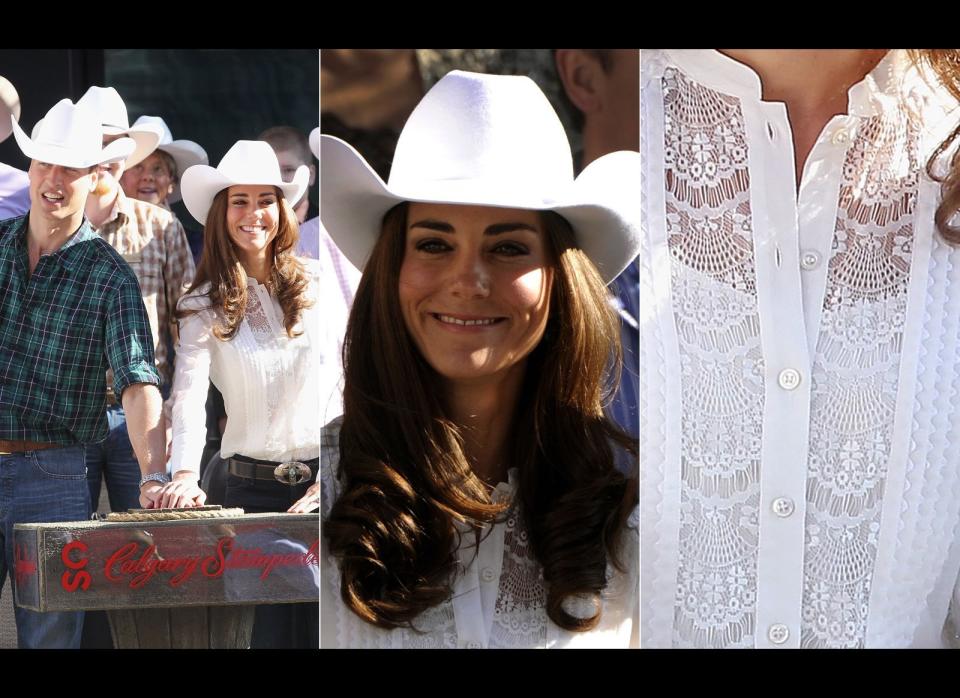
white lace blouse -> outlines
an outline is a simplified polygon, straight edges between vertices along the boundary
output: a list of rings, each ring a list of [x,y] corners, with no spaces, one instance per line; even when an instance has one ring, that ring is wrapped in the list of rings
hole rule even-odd
[[[317,458],[319,451],[319,433],[317,389],[319,382],[318,344],[321,330],[318,305],[316,301],[317,269],[315,261],[304,260],[310,280],[307,295],[315,304],[302,312],[299,337],[289,338],[283,325],[283,313],[278,300],[254,279],[248,279],[248,300],[246,313],[235,336],[229,341],[217,340],[212,331],[217,318],[204,294],[210,286],[205,286],[180,300],[178,307],[200,309],[196,313],[181,319],[173,391],[173,432],[172,471],[197,470],[205,441],[205,405],[209,378],[222,393],[228,420],[221,447],[221,456],[226,458],[236,454],[269,461],[306,460]]]
[[[643,647],[935,647],[950,643],[953,630],[944,626],[960,568],[960,249],[944,243],[932,223],[940,188],[924,174],[927,156],[960,115],[898,51],[891,52],[867,78],[849,90],[849,113],[829,121],[808,157],[797,193],[791,132],[784,104],[761,101],[760,81],[750,69],[714,51],[644,51],[642,61],[643,239],[642,264],[641,641]]]
[[[456,578],[451,599],[424,612],[414,623],[417,630],[402,628],[387,631],[364,622],[343,603],[340,596],[340,575],[335,559],[323,553],[325,544],[321,538],[321,648],[548,648],[592,647],[623,648],[637,645],[638,569],[638,510],[629,518],[621,561],[627,570],[623,574],[608,566],[608,585],[602,596],[602,613],[598,628],[582,633],[565,631],[549,620],[545,611],[546,593],[540,564],[534,558],[521,516],[511,507],[504,521],[493,525],[491,533],[483,532],[478,551],[472,531],[465,532],[458,553],[462,569]],[[339,418],[323,428],[321,462],[322,521],[328,515],[342,488],[335,475],[339,458]],[[507,483],[500,483],[493,494],[496,501],[510,501],[516,488],[513,470]],[[585,612],[592,612],[592,600]]]

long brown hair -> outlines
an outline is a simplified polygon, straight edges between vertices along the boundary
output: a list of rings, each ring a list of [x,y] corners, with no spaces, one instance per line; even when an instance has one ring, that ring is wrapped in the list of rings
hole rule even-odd
[[[420,355],[407,332],[396,295],[406,239],[407,204],[400,204],[385,215],[382,232],[362,277],[349,320],[344,348],[345,386],[338,475],[345,486],[324,524],[324,533],[341,569],[341,599],[361,618],[384,629],[411,624],[421,612],[448,599],[458,563],[454,553],[459,541],[458,523],[476,527],[494,521],[509,505],[492,502],[485,485],[471,472],[459,427],[446,417],[435,372]],[[570,615],[563,608],[564,600],[583,594],[598,594],[605,587],[608,558],[616,565],[621,534],[638,498],[637,479],[625,477],[614,468],[614,444],[636,455],[638,445],[604,416],[602,407],[618,378],[609,370],[611,354],[620,355],[618,324],[599,274],[576,244],[570,227],[558,214],[544,213],[547,247],[556,269],[546,332],[530,356],[508,446],[511,465],[519,469],[518,495],[534,552],[543,567],[549,618],[565,629],[583,631],[599,622],[600,608],[589,619]]]
[[[955,151],[951,159],[948,174],[940,176],[935,169],[935,163],[960,137],[960,122],[939,145],[928,160],[926,167],[929,177],[941,183],[942,197],[935,214],[935,222],[938,229],[947,241],[953,244],[960,244],[960,224],[951,226],[950,221],[960,209],[960,148]],[[960,101],[960,49],[911,49],[910,54],[915,63],[928,65],[943,85],[956,100]]]
[[[208,282],[212,285],[207,293],[211,306],[220,311],[224,323],[213,328],[214,336],[224,341],[232,339],[238,330],[247,306],[247,275],[237,255],[235,247],[229,236],[226,220],[228,189],[224,189],[215,196],[206,218],[203,250],[196,274],[187,294]],[[304,267],[294,254],[294,249],[299,239],[299,230],[296,216],[278,188],[274,186],[279,208],[278,231],[271,243],[272,262],[269,285],[276,294],[284,314],[283,324],[290,338],[298,335],[294,328],[300,320],[303,310],[311,305],[305,295],[308,282]],[[197,311],[194,309],[178,309],[176,316],[180,318]]]

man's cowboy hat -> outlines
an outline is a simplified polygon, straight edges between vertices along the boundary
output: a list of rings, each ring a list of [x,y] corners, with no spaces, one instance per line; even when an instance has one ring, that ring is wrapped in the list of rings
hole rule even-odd
[[[197,165],[189,168],[181,177],[181,190],[184,204],[193,217],[204,225],[214,197],[222,190],[235,185],[270,185],[278,187],[287,201],[293,203],[298,202],[306,190],[309,180],[309,168],[305,164],[298,167],[291,183],[284,182],[281,177],[279,162],[271,146],[267,142],[242,140],[235,143],[224,156],[216,168],[205,165]]]
[[[315,127],[309,135],[309,147],[314,156],[318,159],[320,158],[320,149],[319,145],[320,135],[320,127]]]
[[[137,145],[131,138],[120,138],[103,147],[101,125],[95,112],[79,103],[75,104],[68,99],[63,99],[51,108],[33,130],[32,136],[27,135],[11,115],[11,120],[15,139],[22,152],[30,159],[65,167],[84,168],[128,158]]]
[[[209,162],[206,151],[198,144],[189,140],[173,140],[172,134],[162,117],[145,115],[138,118],[131,128],[135,129],[146,124],[153,124],[161,129],[161,137],[156,150],[164,151],[172,157],[177,165],[178,175],[181,176],[190,167],[201,164],[206,166]],[[179,188],[179,183],[175,183],[172,193],[168,196],[168,202],[172,203],[180,200],[181,196]]]
[[[321,135],[321,221],[346,257],[362,270],[379,235],[384,213],[403,201],[476,205],[554,211],[570,222],[579,245],[592,260],[607,283],[616,277],[638,253],[640,218],[640,153],[621,151],[596,159],[574,180],[570,146],[558,116],[539,87],[527,77],[490,75],[451,71],[427,93],[409,117],[398,140],[388,183],[384,183],[354,148],[338,138]]]
[[[126,107],[121,97],[113,87],[91,86],[77,103],[90,106],[99,116],[103,135],[124,135],[132,138],[136,143],[136,150],[125,160],[125,169],[129,169],[143,160],[155,150],[163,132],[157,124],[145,124],[130,126]]]
[[[13,85],[5,78],[0,75],[0,142],[2,142],[11,135],[12,130],[10,115],[19,120],[21,111],[19,97],[17,92]]]

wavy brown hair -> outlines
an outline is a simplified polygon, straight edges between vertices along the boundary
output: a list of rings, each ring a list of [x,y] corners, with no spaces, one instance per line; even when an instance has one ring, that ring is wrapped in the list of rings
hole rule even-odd
[[[206,217],[203,251],[193,282],[187,293],[192,292],[208,282],[212,285],[206,294],[212,307],[220,311],[224,322],[214,327],[213,332],[218,339],[226,341],[234,337],[245,314],[247,303],[247,276],[229,234],[226,221],[228,189],[224,189],[215,196]],[[299,238],[299,229],[296,216],[278,188],[274,186],[279,208],[278,231],[271,243],[272,260],[269,286],[276,295],[284,314],[283,323],[289,337],[300,335],[293,329],[301,319],[302,311],[312,304],[304,296],[308,282],[304,266],[293,253]],[[197,311],[192,309],[178,309],[176,316],[180,318]]]
[[[940,175],[936,172],[935,163],[960,137],[960,122],[939,146],[928,160],[926,167],[928,175],[933,179],[941,183],[942,198],[935,214],[935,222],[938,229],[947,241],[955,245],[960,244],[960,224],[951,226],[950,221],[960,209],[960,147],[954,152],[949,165],[949,172],[945,175]],[[960,101],[960,49],[911,49],[910,54],[915,63],[928,66],[953,97]]]
[[[340,566],[342,600],[362,619],[385,629],[413,623],[419,614],[451,597],[453,576],[457,570],[458,523],[474,527],[495,521],[509,505],[492,502],[488,488],[471,472],[460,428],[446,416],[437,375],[419,353],[407,331],[397,297],[406,236],[407,204],[401,204],[386,214],[380,236],[365,269],[349,319],[344,349],[345,383],[338,477],[345,487],[324,523],[324,534]],[[636,477],[626,477],[614,467],[614,447],[620,445],[636,457],[638,444],[604,416],[603,405],[617,383],[617,371],[610,371],[611,354],[620,357],[618,321],[608,304],[606,288],[592,263],[577,246],[567,221],[554,213],[543,213],[547,249],[556,272],[545,336],[530,355],[507,446],[510,466],[519,468],[519,505],[547,585],[547,613],[556,624],[569,630],[586,631],[598,624],[600,609],[587,619],[566,613],[563,601],[582,594],[598,594],[606,585],[607,560],[620,567],[617,557],[622,532],[639,496]]]

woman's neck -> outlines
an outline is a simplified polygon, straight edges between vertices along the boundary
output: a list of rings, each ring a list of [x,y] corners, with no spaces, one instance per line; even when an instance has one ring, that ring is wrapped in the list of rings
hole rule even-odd
[[[257,255],[246,254],[239,257],[247,277],[256,279],[258,283],[266,285],[270,279],[271,275],[270,260],[267,251],[265,250]]]
[[[500,374],[476,380],[447,381],[445,387],[446,404],[451,418],[462,430],[466,455],[475,475],[485,482],[491,485],[506,481],[509,464],[506,459],[507,449],[507,440],[514,417],[525,373],[526,360]]]

